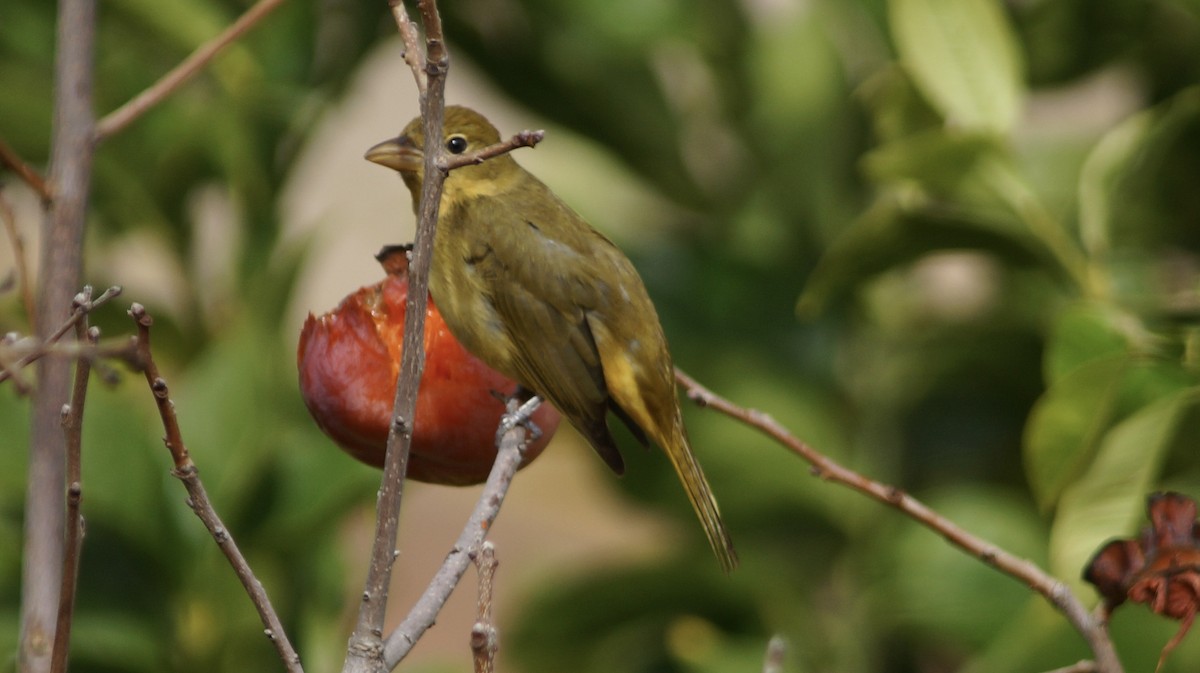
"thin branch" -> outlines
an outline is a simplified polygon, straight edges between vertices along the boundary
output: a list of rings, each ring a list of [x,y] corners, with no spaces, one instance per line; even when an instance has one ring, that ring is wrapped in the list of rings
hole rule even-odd
[[[763,673],[782,673],[786,655],[786,642],[781,636],[776,635],[769,640],[764,660]]]
[[[498,649],[498,637],[493,618],[493,595],[495,574],[498,564],[493,543],[485,540],[479,547],[474,559],[478,574],[477,619],[471,630],[470,644],[473,656],[474,673],[493,673],[495,668],[495,659]]]
[[[1099,670],[1094,662],[1089,660],[1082,660],[1074,664],[1046,672],[1049,673],[1097,673]]]
[[[508,418],[517,422],[503,435],[494,465],[476,505],[449,554],[420,598],[403,621],[388,637],[385,650],[385,661],[388,670],[394,668],[408,653],[422,635],[435,621],[438,614],[470,565],[473,551],[479,549],[498,514],[509,487],[521,462],[526,440],[526,431],[521,421],[530,417],[540,403],[540,398],[534,397],[519,407],[514,399],[508,402]]]
[[[767,414],[735,405],[709,390],[676,368],[676,379],[684,387],[689,398],[701,406],[714,409],[761,431],[811,464],[815,475],[824,480],[840,483],[899,510],[923,525],[942,535],[948,542],[1037,591],[1059,610],[1086,640],[1096,658],[1097,670],[1102,673],[1118,673],[1123,670],[1103,622],[1091,615],[1065,584],[1046,573],[1034,563],[1015,556],[955,525],[900,489],[872,480],[842,466],[796,438]]]
[[[261,582],[257,579],[233,538],[211,504],[199,476],[199,470],[191,459],[183,439],[166,381],[160,375],[150,347],[150,331],[153,321],[140,304],[134,303],[128,313],[136,321],[138,332],[137,343],[145,377],[156,403],[165,432],[164,442],[171,454],[174,465],[172,475],[182,481],[189,496],[188,505],[204,524],[233,568],[256,609],[265,628],[265,634],[275,647],[280,658],[290,673],[303,673],[298,655],[292,646]]]
[[[34,339],[20,339],[16,333],[7,333],[0,342],[0,382],[7,379],[11,379],[18,395],[24,396],[30,394],[33,390],[33,384],[26,380],[16,356],[26,354],[27,350],[20,348],[24,341],[30,341]]]
[[[51,200],[42,229],[37,306],[31,320],[38,339],[48,342],[52,325],[70,313],[71,298],[80,285],[91,177],[94,123],[93,106],[93,68],[96,15],[96,0],[58,0],[55,45],[54,100],[50,168]],[[66,440],[61,427],[61,406],[69,400],[71,371],[70,362],[56,358],[40,362],[31,416],[30,449],[26,488],[18,669],[25,673],[44,673],[49,670],[61,586],[64,551]]]
[[[54,644],[51,657],[51,673],[66,673],[73,619],[82,541],[84,533],[84,522],[81,512],[82,488],[81,457],[83,416],[92,363],[88,357],[77,359],[71,402],[63,407],[63,428],[66,438],[67,456],[66,491],[67,513],[65,527],[64,559]],[[99,328],[89,327],[86,317],[76,324],[76,340],[96,346],[99,339]],[[76,299],[77,307],[90,303],[92,290],[89,286]]]
[[[40,196],[44,203],[49,203],[53,197],[53,193],[44,177],[35,169],[23,160],[4,140],[0,138],[0,164],[8,168],[14,172]]]
[[[488,159],[510,152],[521,147],[534,147],[545,138],[545,130],[534,131],[524,130],[506,140],[480,149],[476,151],[458,155],[443,155],[443,159],[437,163],[438,169],[445,172],[465,166],[481,164]]]
[[[124,104],[101,119],[95,128],[95,143],[100,142],[120,131],[172,94],[207,65],[224,49],[256,25],[268,14],[282,4],[284,0],[260,0],[221,33],[200,46],[174,68],[152,85]]]
[[[16,217],[10,204],[0,190],[0,215],[9,239],[13,254],[16,273],[16,280],[26,314],[30,322],[33,322],[36,309],[25,253],[24,243],[17,229]],[[0,152],[7,149],[0,140]]]
[[[87,314],[121,294],[122,289],[118,286],[112,286],[95,299],[80,300],[84,293],[76,294],[70,316],[45,338],[42,342],[11,364],[3,364],[0,370],[0,382],[3,382],[33,362],[57,351],[75,357],[94,346],[68,346],[56,344],[66,333],[80,323]]]
[[[425,72],[425,59],[424,52],[419,45],[419,35],[416,26],[410,18],[402,0],[388,0],[391,8],[405,47],[404,52],[404,59],[412,71],[421,99],[425,98],[427,94],[428,81]]]
[[[445,47],[444,32],[436,0],[418,0],[418,4],[421,14],[426,36],[425,62],[425,70],[431,80],[440,79],[443,87],[449,63],[449,55]]]
[[[87,359],[91,366],[93,375],[99,375],[105,383],[114,383],[119,380],[116,371],[104,360],[118,360],[135,368],[139,367],[136,341],[132,337],[112,339],[101,343],[60,342],[46,345],[38,344],[31,337],[14,342],[0,341],[0,366],[7,367],[5,379],[11,379],[16,386],[19,394],[24,394],[28,392],[22,385],[27,385],[22,378],[23,372],[18,363],[28,359],[37,359],[51,357],[72,360]],[[14,355],[20,359],[13,360]]]

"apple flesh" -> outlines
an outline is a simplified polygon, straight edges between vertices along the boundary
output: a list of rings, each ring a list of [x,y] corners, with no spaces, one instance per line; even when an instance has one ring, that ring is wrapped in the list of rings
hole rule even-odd
[[[345,298],[334,310],[317,318],[309,314],[300,334],[298,357],[300,388],[305,404],[321,429],[342,449],[362,462],[378,467],[383,465],[401,355],[408,288],[408,262],[404,250],[396,248],[379,255],[388,276],[378,284],[362,288]],[[487,479],[496,455],[495,434],[505,409],[503,399],[515,393],[516,383],[486,366],[462,347],[449,330],[430,297],[425,322],[425,367],[419,387],[407,476],[418,481],[452,485],[478,484]],[[543,434],[527,444],[522,467],[541,454],[560,422],[560,413],[545,401],[531,418]]]

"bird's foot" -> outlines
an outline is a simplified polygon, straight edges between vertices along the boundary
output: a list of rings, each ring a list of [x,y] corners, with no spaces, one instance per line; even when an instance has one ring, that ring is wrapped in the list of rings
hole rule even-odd
[[[536,394],[523,401],[515,394],[506,401],[507,411],[502,417],[496,435],[496,445],[499,446],[505,434],[510,430],[518,426],[522,426],[529,432],[531,440],[536,440],[542,436],[542,431],[532,420],[532,416],[542,401]]]

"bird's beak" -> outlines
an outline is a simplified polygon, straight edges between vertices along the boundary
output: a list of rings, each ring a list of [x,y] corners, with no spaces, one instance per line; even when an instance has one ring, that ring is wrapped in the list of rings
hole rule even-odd
[[[399,172],[415,172],[423,167],[423,152],[412,143],[411,139],[403,135],[398,137],[384,141],[370,148],[365,154],[365,159],[390,168]]]

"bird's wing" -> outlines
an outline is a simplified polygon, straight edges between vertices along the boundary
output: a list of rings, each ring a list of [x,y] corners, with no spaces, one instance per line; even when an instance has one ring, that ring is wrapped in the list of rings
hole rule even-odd
[[[472,214],[472,220],[488,227],[489,255],[475,263],[475,271],[482,278],[489,300],[505,325],[517,352],[513,362],[520,381],[550,400],[586,437],[614,472],[623,473],[624,465],[606,425],[609,396],[600,357],[585,315],[589,307],[601,300],[594,279],[594,260],[576,239],[564,241],[545,230],[557,216],[579,217],[568,209],[563,213],[515,212],[499,199],[481,200],[478,212]]]

